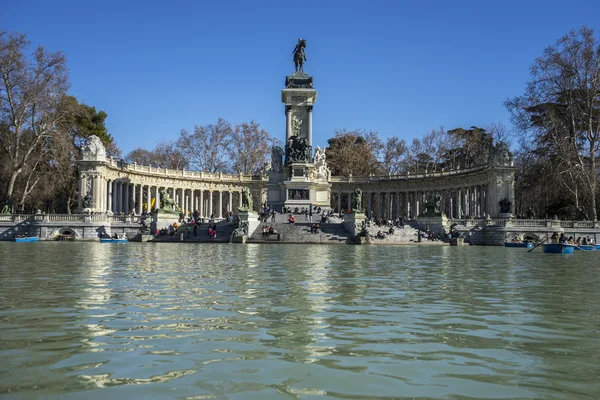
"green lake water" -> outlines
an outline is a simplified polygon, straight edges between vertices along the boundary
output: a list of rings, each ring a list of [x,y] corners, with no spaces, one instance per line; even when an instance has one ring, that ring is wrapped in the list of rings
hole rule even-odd
[[[500,247],[165,244],[33,243],[21,244],[2,242],[0,246],[0,399],[139,399],[162,398],[185,399],[368,399],[600,399],[600,252],[554,255]]]

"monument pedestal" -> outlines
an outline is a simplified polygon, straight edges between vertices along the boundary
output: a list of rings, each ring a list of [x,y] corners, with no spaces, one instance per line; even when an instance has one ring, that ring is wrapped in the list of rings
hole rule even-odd
[[[157,210],[156,212],[152,214],[152,221],[150,227],[150,231],[152,235],[158,230],[165,228],[167,228],[174,223],[178,223],[179,219],[179,213],[161,210]]]
[[[250,237],[260,224],[258,217],[258,213],[253,211],[243,210],[238,209],[238,216],[240,220],[240,224],[247,224],[247,237]]]
[[[344,215],[344,219],[342,224],[346,231],[353,235],[355,237],[359,236],[366,218],[366,215],[361,211],[352,211]]]
[[[426,217],[421,216],[417,217],[416,221],[418,225],[418,229],[422,231],[427,231],[434,232],[441,237],[448,228],[447,226],[448,222],[446,215],[442,213],[440,216]]]

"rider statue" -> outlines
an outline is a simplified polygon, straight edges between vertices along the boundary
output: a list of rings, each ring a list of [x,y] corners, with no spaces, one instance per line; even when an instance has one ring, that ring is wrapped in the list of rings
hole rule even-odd
[[[296,72],[304,72],[303,69],[303,64],[306,60],[305,52],[304,50],[306,46],[306,40],[299,38],[295,48],[292,54],[294,55],[294,59],[295,67]]]

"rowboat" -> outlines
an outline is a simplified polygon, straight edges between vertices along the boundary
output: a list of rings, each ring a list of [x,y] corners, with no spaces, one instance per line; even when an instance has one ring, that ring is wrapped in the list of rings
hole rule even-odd
[[[12,241],[20,243],[25,242],[38,242],[39,238],[37,237],[17,237],[12,239],[14,240]]]
[[[522,242],[504,242],[504,246],[507,247],[529,248],[533,248],[534,247],[534,243]]]
[[[102,238],[100,239],[101,243],[128,243],[128,239],[124,238],[117,238],[119,239],[111,238]]]
[[[577,245],[579,246],[575,247],[575,250],[582,250],[589,251],[593,251],[597,249],[595,245]]]
[[[543,245],[543,252],[546,253],[550,253],[569,254],[574,252],[576,246],[574,245],[563,243],[548,243]]]

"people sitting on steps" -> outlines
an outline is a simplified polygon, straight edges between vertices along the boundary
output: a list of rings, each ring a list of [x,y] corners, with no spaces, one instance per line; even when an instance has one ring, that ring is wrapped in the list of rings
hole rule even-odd
[[[291,214],[289,214],[288,221],[290,224],[295,225],[295,217]]]

